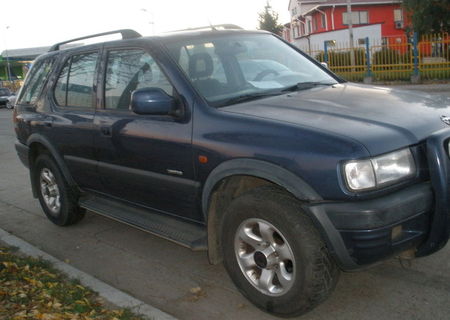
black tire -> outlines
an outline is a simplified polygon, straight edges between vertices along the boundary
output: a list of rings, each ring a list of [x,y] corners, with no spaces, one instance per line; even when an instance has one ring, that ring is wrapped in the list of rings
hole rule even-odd
[[[61,226],[66,226],[74,224],[81,220],[84,216],[85,210],[79,207],[77,203],[78,198],[68,185],[56,163],[49,154],[43,153],[37,157],[34,163],[32,174],[33,182],[37,191],[39,201],[44,212],[49,220],[55,224]],[[51,173],[57,186],[59,195],[59,210],[54,208],[53,209],[49,206],[44,198],[44,187],[41,186],[41,175],[44,170]]]
[[[6,108],[9,109],[13,109],[14,108],[13,104],[12,104],[9,102],[6,103]]]
[[[291,195],[276,187],[266,186],[251,190],[232,201],[224,215],[221,229],[224,264],[231,278],[241,293],[260,309],[281,317],[291,317],[300,315],[309,311],[327,298],[335,287],[339,277],[339,271],[316,227],[311,220],[303,211],[298,201]],[[235,251],[235,245],[242,249],[241,237],[235,235],[243,224],[247,229],[257,234],[258,230],[248,229],[246,223],[256,220],[260,223],[266,223],[277,229],[272,236],[277,239],[282,239],[281,244],[287,243],[293,258],[291,262],[287,261],[267,268],[278,270],[290,264],[291,279],[286,291],[275,296],[261,291],[257,284],[252,283],[249,277],[253,277],[262,267],[256,262],[256,272],[251,271],[248,277],[244,274],[239,264],[238,251]],[[282,282],[278,281],[278,277],[274,277],[271,284],[280,284],[280,290],[283,290]],[[257,261],[257,256],[253,254],[252,247],[249,255],[253,255],[253,261]],[[278,261],[282,255],[276,254]],[[275,229],[267,229],[271,232]],[[265,259],[266,263],[271,260]],[[236,243],[240,243],[239,247]],[[275,244],[275,248],[279,245]]]

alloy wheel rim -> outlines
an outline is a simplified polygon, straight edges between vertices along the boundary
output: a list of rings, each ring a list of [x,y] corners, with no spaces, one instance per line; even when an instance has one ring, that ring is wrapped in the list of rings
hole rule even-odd
[[[234,245],[235,253],[239,267],[247,279],[256,289],[265,294],[271,296],[281,296],[288,292],[292,287],[295,280],[295,264],[293,252],[289,244],[283,235],[277,228],[267,221],[260,219],[252,218],[242,222],[238,228],[235,236]]]
[[[56,181],[55,177],[51,171],[46,168],[42,168],[40,176],[40,183],[41,193],[43,197],[45,203],[48,209],[49,209],[53,216],[57,216],[59,213],[61,208],[60,195],[60,191]]]

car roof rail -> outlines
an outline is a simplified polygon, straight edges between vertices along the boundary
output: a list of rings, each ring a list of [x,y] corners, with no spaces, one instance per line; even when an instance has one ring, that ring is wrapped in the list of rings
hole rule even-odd
[[[219,24],[215,25],[211,25],[199,27],[184,29],[172,31],[169,32],[176,32],[191,31],[206,30],[211,30],[216,31],[221,29],[230,30],[243,30],[243,28],[237,25],[233,24]]]
[[[81,40],[92,38],[99,37],[112,34],[116,34],[120,33],[122,36],[122,40],[129,39],[133,39],[142,37],[142,35],[135,31],[130,29],[121,29],[119,30],[105,32],[91,35],[77,38],[57,43],[52,46],[49,50],[49,52],[54,51],[58,51],[60,48],[60,46],[69,43]]]

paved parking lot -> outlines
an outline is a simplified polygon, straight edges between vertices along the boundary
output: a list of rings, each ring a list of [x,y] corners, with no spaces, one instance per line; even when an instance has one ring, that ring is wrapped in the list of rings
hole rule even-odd
[[[28,172],[18,160],[13,145],[15,138],[11,121],[11,111],[0,108],[0,227],[29,242],[56,257],[156,307],[181,319],[263,319],[274,319],[253,306],[237,292],[222,266],[212,266],[208,264],[206,253],[193,252],[143,232],[91,213],[78,225],[63,228],[55,226],[48,221],[31,195]],[[335,292],[329,300],[315,310],[300,318],[305,320],[340,319],[450,319],[450,247],[448,246],[435,255],[413,261],[412,266],[401,266],[395,258],[362,272],[342,274]],[[189,290],[199,286],[201,291],[194,294]]]

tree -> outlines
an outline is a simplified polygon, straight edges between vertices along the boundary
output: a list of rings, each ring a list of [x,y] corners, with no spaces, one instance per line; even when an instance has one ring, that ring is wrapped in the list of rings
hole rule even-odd
[[[259,23],[259,29],[268,31],[278,35],[281,35],[282,29],[283,31],[283,27],[282,25],[278,23],[278,19],[279,15],[274,11],[273,11],[271,6],[270,5],[268,1],[263,12],[258,13],[259,17],[258,19]]]
[[[437,32],[450,32],[450,0],[404,0],[403,5],[407,12],[410,16],[412,21],[414,31],[418,32],[419,34],[423,34]]]

